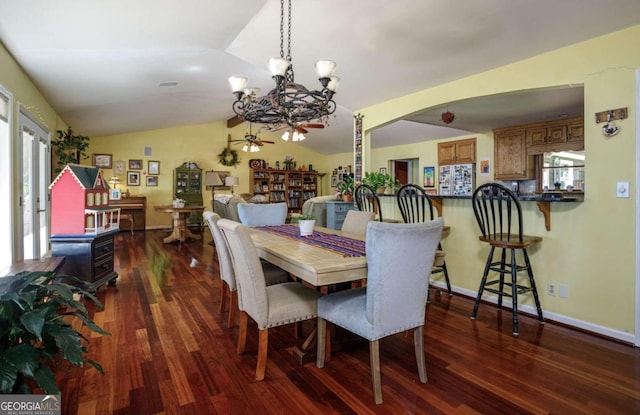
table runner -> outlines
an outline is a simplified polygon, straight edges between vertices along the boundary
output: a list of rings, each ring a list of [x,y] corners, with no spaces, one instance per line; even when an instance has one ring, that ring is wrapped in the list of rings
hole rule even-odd
[[[327,233],[316,231],[310,236],[300,236],[299,225],[280,225],[276,226],[258,226],[254,228],[312,245],[335,252],[347,257],[357,257],[366,255],[365,246],[365,241]]]

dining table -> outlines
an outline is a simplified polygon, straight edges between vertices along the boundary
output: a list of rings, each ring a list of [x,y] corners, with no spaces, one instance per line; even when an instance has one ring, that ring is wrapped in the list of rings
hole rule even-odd
[[[249,227],[249,232],[260,257],[286,271],[294,277],[316,287],[322,292],[327,294],[329,287],[339,284],[365,280],[367,276],[367,262],[365,254],[365,237],[323,227],[315,227],[313,234],[309,236],[300,236],[298,225],[284,224],[286,225]],[[293,349],[294,353],[302,364],[315,361],[315,353],[316,329],[314,328],[308,335],[302,345]],[[328,333],[326,357],[330,360],[330,353],[331,337]]]
[[[170,243],[176,241],[185,242],[188,238],[197,239],[201,239],[200,235],[194,234],[187,228],[187,218],[193,213],[203,213],[205,206],[187,206],[177,207],[170,205],[164,205],[162,206],[154,206],[155,210],[167,213],[171,213],[173,217],[173,226],[172,233],[163,239],[163,243]]]

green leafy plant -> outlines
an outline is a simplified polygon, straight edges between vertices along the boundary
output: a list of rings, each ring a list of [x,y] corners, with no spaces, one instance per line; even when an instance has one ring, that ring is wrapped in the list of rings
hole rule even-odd
[[[353,194],[355,187],[355,182],[353,177],[349,175],[344,175],[342,181],[341,181],[337,184],[337,188],[338,192],[342,195],[353,195]]]
[[[362,183],[367,185],[371,187],[375,190],[379,187],[383,187],[392,188],[394,187],[394,181],[391,175],[386,173],[374,172],[365,172],[365,175],[362,180]]]
[[[60,394],[52,369],[61,357],[78,366],[88,363],[104,375],[102,367],[96,362],[85,357],[89,340],[72,327],[72,321],[77,320],[94,332],[105,335],[110,335],[94,323],[89,317],[87,310],[82,302],[73,298],[82,296],[93,302],[101,309],[102,305],[93,294],[95,290],[92,285],[73,277],[63,276],[65,280],[77,285],[71,285],[63,281],[54,272],[25,272],[14,275],[0,278],[0,393],[30,393],[30,385],[26,382],[30,379],[47,394]]]
[[[57,132],[57,139],[52,140],[52,144],[55,149],[54,153],[58,159],[57,163],[58,167],[55,168],[55,172],[59,173],[68,163],[79,164],[81,159],[88,159],[88,155],[84,152],[89,146],[90,137],[87,136],[75,135],[71,127],[69,127],[66,132],[59,130]]]
[[[314,215],[306,214],[297,214],[292,216],[291,220],[293,223],[297,223],[304,220],[316,220],[316,218]]]

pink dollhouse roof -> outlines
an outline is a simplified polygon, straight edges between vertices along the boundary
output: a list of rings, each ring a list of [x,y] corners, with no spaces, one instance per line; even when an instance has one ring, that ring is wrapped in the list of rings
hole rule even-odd
[[[108,183],[105,181],[99,168],[90,166],[84,166],[76,164],[67,164],[65,167],[53,181],[49,187],[50,190],[66,172],[70,173],[84,190],[91,189],[109,189]]]

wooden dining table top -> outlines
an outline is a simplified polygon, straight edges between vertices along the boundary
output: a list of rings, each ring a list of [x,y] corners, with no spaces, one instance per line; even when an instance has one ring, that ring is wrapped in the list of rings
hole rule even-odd
[[[365,279],[367,275],[367,263],[366,256],[350,257],[316,246],[304,242],[279,235],[256,228],[249,228],[252,239],[258,251],[260,257],[287,271],[291,274],[315,286],[322,286]],[[333,229],[319,227],[315,227],[315,231],[333,234],[363,241],[366,238]]]

